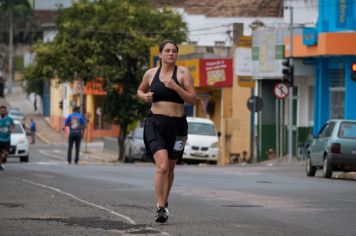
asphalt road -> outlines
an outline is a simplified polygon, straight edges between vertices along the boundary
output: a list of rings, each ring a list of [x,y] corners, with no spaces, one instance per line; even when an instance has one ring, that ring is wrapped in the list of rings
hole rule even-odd
[[[323,179],[320,173],[314,178],[306,177],[303,165],[283,166],[268,166],[260,165],[219,167],[215,166],[177,166],[176,177],[169,203],[170,217],[168,223],[158,224],[154,222],[155,201],[153,184],[154,166],[146,163],[128,164],[107,164],[83,161],[81,165],[66,165],[65,160],[65,147],[40,144],[32,147],[30,163],[20,163],[16,160],[9,160],[5,171],[0,173],[0,235],[216,235],[356,235],[356,227],[354,220],[356,213],[356,181],[349,178]]]

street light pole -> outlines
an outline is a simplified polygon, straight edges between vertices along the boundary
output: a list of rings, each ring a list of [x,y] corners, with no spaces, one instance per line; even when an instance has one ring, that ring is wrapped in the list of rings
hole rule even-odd
[[[292,162],[293,146],[293,85],[292,83],[290,87],[289,85],[289,95],[288,99],[289,103],[289,109],[288,116],[289,120],[288,125],[288,162]],[[293,7],[289,5],[288,9],[290,10],[290,23],[289,27],[290,35],[289,56],[290,66],[293,67]]]
[[[10,25],[9,30],[9,64],[8,71],[9,69],[7,85],[8,89],[8,94],[12,94],[13,80],[13,4],[11,0],[9,10],[10,10],[9,25]]]

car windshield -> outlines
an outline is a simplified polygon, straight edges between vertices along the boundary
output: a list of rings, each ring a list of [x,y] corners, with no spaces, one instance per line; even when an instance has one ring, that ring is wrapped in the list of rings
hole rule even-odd
[[[15,116],[24,116],[24,114],[20,112],[15,111],[11,111],[10,114],[10,115]]]
[[[339,132],[338,135],[339,137],[344,138],[356,139],[356,122],[342,122],[340,126]]]
[[[15,126],[13,130],[10,132],[13,134],[20,134],[24,133],[24,132],[21,125],[19,124],[15,124]]]
[[[195,122],[188,122],[188,134],[201,135],[214,136],[216,135],[214,126],[212,124]]]
[[[135,128],[134,137],[134,138],[143,139],[143,128],[137,128],[136,130]]]

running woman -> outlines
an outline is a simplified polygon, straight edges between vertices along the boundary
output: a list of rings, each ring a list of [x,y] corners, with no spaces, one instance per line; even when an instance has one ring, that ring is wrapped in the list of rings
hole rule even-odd
[[[193,79],[188,68],[176,65],[178,54],[178,46],[173,40],[165,40],[159,47],[160,66],[146,70],[137,92],[138,98],[146,103],[151,103],[151,110],[145,121],[144,132],[144,138],[146,149],[148,156],[152,156],[155,160],[156,170],[154,181],[157,204],[157,212],[155,218],[156,222],[163,223],[167,221],[169,216],[168,205],[168,199],[174,178],[174,170],[178,159],[182,157],[187,137],[188,127],[184,107],[185,102],[191,105],[195,105],[196,99],[196,93],[193,86]]]

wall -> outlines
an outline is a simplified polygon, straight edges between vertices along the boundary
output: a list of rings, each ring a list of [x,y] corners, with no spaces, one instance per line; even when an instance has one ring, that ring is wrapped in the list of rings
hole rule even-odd
[[[59,107],[59,103],[62,99],[62,91],[60,83],[59,85],[57,79],[53,79],[51,80],[50,91],[50,123],[51,127],[57,131],[61,130],[63,126],[63,122],[62,111]]]
[[[61,6],[65,8],[71,6],[73,1],[74,0],[29,0],[30,3],[32,7],[36,10],[56,10]]]

